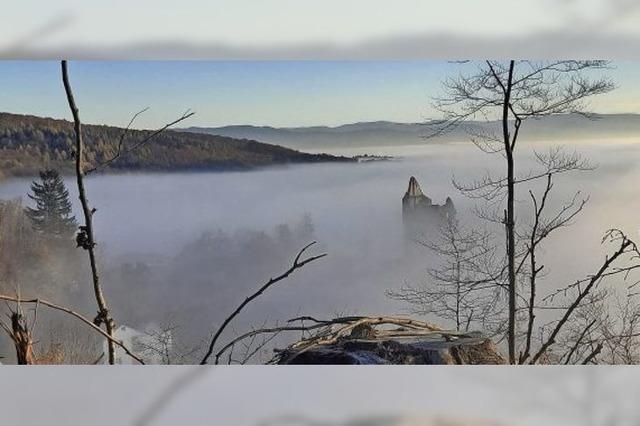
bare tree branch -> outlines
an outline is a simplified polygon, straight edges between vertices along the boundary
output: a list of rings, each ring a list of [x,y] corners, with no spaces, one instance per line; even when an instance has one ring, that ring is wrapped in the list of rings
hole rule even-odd
[[[297,270],[314,261],[326,256],[326,254],[322,254],[301,259],[307,249],[314,245],[314,241],[301,249],[295,258],[293,263],[289,269],[280,275],[268,281],[254,293],[246,298],[223,322],[214,335],[210,343],[207,351],[200,364],[203,365],[207,363],[213,352],[216,343],[222,333],[233,319],[244,309],[244,307],[254,300],[271,287],[286,278]]]
[[[98,326],[95,325],[93,321],[75,311],[63,306],[50,302],[46,300],[37,298],[33,299],[22,299],[17,297],[0,294],[0,300],[22,303],[26,303],[46,306],[59,311],[64,312],[76,318],[100,334],[115,345],[120,347],[131,357],[141,364],[145,364],[143,360],[131,352],[129,348],[120,341],[112,337]]]
[[[616,260],[625,254],[632,252],[635,256],[638,252],[636,245],[619,230],[609,230],[602,241],[619,242],[619,248],[610,255],[606,257],[602,265],[597,272],[587,279],[586,284],[583,288],[575,284],[569,287],[578,289],[578,294],[574,300],[557,323],[546,340],[532,358],[530,363],[534,365],[553,343],[554,344],[558,335],[574,312],[580,305],[583,300],[589,295],[591,291],[606,275]],[[616,271],[618,273],[625,272],[626,269]]]
[[[89,174],[109,166],[123,156],[136,150],[143,146],[162,133],[171,127],[193,116],[195,113],[188,110],[183,113],[180,117],[152,132],[147,136],[127,149],[124,149],[124,144],[125,138],[129,132],[130,127],[138,116],[149,109],[145,108],[134,115],[129,123],[120,136],[116,153],[111,157],[88,170],[84,173]]]

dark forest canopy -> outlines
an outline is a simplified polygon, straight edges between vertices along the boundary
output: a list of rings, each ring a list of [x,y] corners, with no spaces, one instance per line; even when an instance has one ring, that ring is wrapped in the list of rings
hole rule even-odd
[[[292,163],[302,163],[332,161],[353,161],[349,158],[320,154],[309,154],[275,145],[262,143],[251,140],[167,130],[110,165],[111,171],[172,171],[195,170],[244,170],[256,167]],[[70,121],[6,113],[0,113],[0,172],[5,175],[34,175],[43,168],[55,168],[64,172],[71,172],[73,165],[73,127]],[[86,158],[93,166],[112,157],[117,150],[121,136],[126,129],[101,125],[83,125],[83,131],[86,143]],[[125,146],[134,146],[152,133],[152,130],[129,130],[124,139]]]

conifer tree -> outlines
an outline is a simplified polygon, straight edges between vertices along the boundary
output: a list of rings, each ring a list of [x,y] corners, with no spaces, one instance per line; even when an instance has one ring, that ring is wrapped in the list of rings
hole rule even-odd
[[[40,171],[40,181],[34,181],[31,185],[31,193],[27,196],[36,203],[35,208],[27,207],[25,210],[26,215],[31,219],[34,229],[41,233],[56,237],[70,237],[75,231],[77,227],[77,223],[75,218],[72,214],[72,208],[69,199],[69,194],[60,175],[57,170],[53,169]]]

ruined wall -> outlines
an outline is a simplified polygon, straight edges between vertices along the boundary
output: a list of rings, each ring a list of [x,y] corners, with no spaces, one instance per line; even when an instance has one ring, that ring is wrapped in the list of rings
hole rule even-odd
[[[405,237],[408,241],[419,240],[423,240],[433,234],[439,232],[440,227],[445,224],[447,220],[455,218],[456,211],[451,199],[448,196],[444,204],[434,204],[430,198],[423,193],[416,178],[412,176],[409,181],[408,188],[402,199],[402,218],[404,227]]]

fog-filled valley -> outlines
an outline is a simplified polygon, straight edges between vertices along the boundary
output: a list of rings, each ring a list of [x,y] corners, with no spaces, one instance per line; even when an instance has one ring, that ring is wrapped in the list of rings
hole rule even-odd
[[[312,254],[327,252],[328,256],[304,267],[248,307],[224,335],[231,337],[255,328],[285,323],[289,319],[303,315],[325,318],[348,315],[408,315],[412,306],[389,297],[386,292],[408,285],[427,285],[426,269],[438,262],[428,249],[404,238],[401,201],[411,176],[416,177],[426,195],[439,205],[451,196],[461,223],[474,229],[487,229],[500,247],[504,234],[502,225],[480,219],[473,208],[483,202],[463,196],[451,182],[473,182],[488,171],[498,176],[504,174],[501,156],[484,154],[468,141],[454,143],[380,147],[336,152],[341,155],[366,153],[393,155],[393,160],[358,163],[308,164],[272,167],[243,172],[220,172],[96,175],[87,180],[91,201],[96,208],[95,231],[102,263],[102,282],[117,322],[141,330],[172,330],[174,354],[167,355],[167,362],[197,362],[212,331],[244,298],[270,278],[287,270],[300,248],[313,241]],[[640,179],[640,141],[632,138],[564,143],[567,152],[579,151],[598,167],[591,171],[577,171],[557,176],[548,202],[551,210],[558,209],[578,191],[589,198],[582,213],[551,237],[539,255],[548,272],[538,290],[545,296],[595,271],[611,248],[600,241],[609,228],[619,228],[632,238],[638,235],[640,200],[634,183]],[[91,278],[85,266],[74,268],[77,272],[55,276],[33,273],[56,262],[84,264],[84,254],[69,240],[69,247],[48,253],[50,263],[33,262],[28,282],[19,283],[26,298],[45,289],[48,298],[94,312],[87,283]],[[24,205],[30,205],[26,197],[32,178],[11,178],[0,183],[0,198],[6,200],[21,198]],[[537,168],[532,152],[549,150],[555,143],[535,143],[520,146],[517,173]],[[518,220],[525,224],[532,220],[527,189],[541,191],[541,182],[519,186]],[[301,337],[299,333],[280,334],[250,360],[263,363],[271,358],[271,349]],[[42,313],[41,324],[68,332],[70,321],[58,313]],[[72,176],[65,176],[76,216],[80,213]],[[101,353],[95,337],[75,337],[93,348],[92,353]],[[420,318],[451,328],[451,322],[430,314]],[[3,352],[10,358],[9,342],[3,341]],[[622,292],[628,284],[615,277]]]
[[[6,77],[20,88],[25,69],[46,92],[25,98],[20,90],[9,89],[11,102],[0,106],[0,164],[0,301],[4,302],[0,362],[23,364],[250,364],[398,364],[421,365],[535,364],[640,364],[640,255],[637,192],[640,126],[634,91],[637,63],[567,59],[554,61],[428,61],[379,63],[283,61],[248,64],[241,62],[76,64],[71,78],[68,63],[8,63]],[[105,98],[126,100],[126,107],[103,103]],[[140,106],[152,100],[159,110]]]

